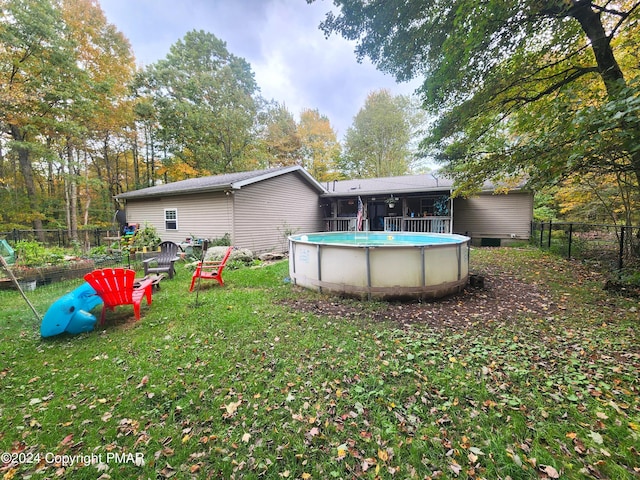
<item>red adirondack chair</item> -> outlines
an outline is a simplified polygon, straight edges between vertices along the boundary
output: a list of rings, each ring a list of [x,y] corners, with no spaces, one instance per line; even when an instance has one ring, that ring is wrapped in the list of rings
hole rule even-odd
[[[222,273],[228,259],[233,249],[232,245],[226,251],[222,260],[218,261],[204,261],[198,262],[196,269],[193,275],[189,291],[193,291],[195,284],[197,278],[210,279],[214,279],[218,281],[221,286],[225,284],[222,278]]]
[[[149,306],[152,302],[153,279],[135,279],[135,271],[130,269],[116,268],[96,269],[83,277],[96,291],[103,301],[103,307],[100,322],[101,326],[104,322],[106,309],[109,309],[113,311],[116,306],[123,305],[133,305],[136,319],[140,319],[140,303],[145,296]]]

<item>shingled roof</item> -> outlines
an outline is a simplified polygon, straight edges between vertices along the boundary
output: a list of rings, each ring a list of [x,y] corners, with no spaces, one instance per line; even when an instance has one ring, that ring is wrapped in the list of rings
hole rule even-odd
[[[413,175],[390,177],[358,179],[329,182],[325,185],[327,192],[326,196],[365,195],[372,195],[384,193],[404,194],[405,193],[417,193],[431,191],[451,190],[453,185],[453,181],[445,177],[440,176],[436,173],[432,174]]]
[[[296,171],[320,193],[327,192],[305,169],[299,166],[291,166],[244,172],[231,173],[213,176],[194,178],[126,192],[114,197],[119,200],[140,199],[153,197],[178,195],[239,189],[247,185]]]
[[[449,191],[454,190],[454,180],[438,172],[425,174],[388,177],[345,180],[328,182],[324,185],[327,192],[323,197],[341,197],[357,195],[404,194]],[[486,180],[481,188],[482,192],[492,192],[501,186]],[[520,190],[524,184],[508,185],[509,190]]]

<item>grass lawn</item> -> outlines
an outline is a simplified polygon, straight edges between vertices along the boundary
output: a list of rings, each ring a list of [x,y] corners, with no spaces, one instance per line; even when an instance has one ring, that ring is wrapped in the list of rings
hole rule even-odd
[[[544,293],[545,304],[520,309],[514,315],[479,321],[473,312],[464,313],[465,295],[447,303],[458,320],[451,328],[439,327],[432,322],[385,320],[386,304],[328,298],[287,284],[288,262],[226,271],[224,288],[207,281],[198,294],[187,292],[191,275],[180,266],[176,278],[163,281],[149,308],[143,302],[141,322],[134,322],[132,306],[122,306],[107,314],[107,327],[87,334],[41,339],[36,318],[16,291],[0,291],[0,452],[5,452],[0,465],[2,478],[304,478],[597,478],[628,479],[640,477],[640,386],[639,299],[610,295],[602,290],[603,278],[579,265],[530,248],[472,249],[471,271],[487,275],[486,295],[490,295],[492,277],[510,278]],[[41,287],[27,295],[40,313],[78,282]],[[314,312],[313,305],[332,304],[336,315]],[[340,316],[341,310],[361,313]],[[312,308],[292,309],[303,303]]]

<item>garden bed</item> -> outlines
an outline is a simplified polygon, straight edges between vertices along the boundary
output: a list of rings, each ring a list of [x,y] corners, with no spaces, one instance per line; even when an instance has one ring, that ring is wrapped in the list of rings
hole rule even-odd
[[[95,268],[95,264],[93,260],[89,259],[83,259],[78,261],[68,262],[62,265],[56,265],[28,268],[12,268],[13,273],[19,281],[24,281],[35,280],[38,286],[45,285],[56,282],[81,278],[87,273],[91,271]],[[15,288],[15,285],[10,277],[6,276],[0,279],[0,289],[4,289]]]

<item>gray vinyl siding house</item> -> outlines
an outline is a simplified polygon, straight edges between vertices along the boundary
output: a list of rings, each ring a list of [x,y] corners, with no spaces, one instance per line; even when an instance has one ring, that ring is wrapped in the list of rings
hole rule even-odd
[[[533,195],[527,191],[512,191],[505,194],[495,194],[491,192],[483,192],[475,197],[454,199],[455,206],[453,216],[454,233],[460,233],[471,237],[477,245],[494,245],[505,244],[515,240],[529,240],[533,208]]]
[[[124,193],[116,196],[116,199],[126,201],[126,223],[142,225],[146,222],[154,226],[162,239],[180,243],[191,237],[211,239],[220,238],[228,233],[232,244],[258,253],[270,251],[286,251],[288,247],[287,235],[297,232],[319,231],[322,227],[322,218],[317,196],[325,191],[302,167],[286,167],[250,172],[244,172],[185,180]]]
[[[475,245],[497,245],[529,239],[533,208],[533,192],[514,187],[507,193],[495,193],[492,185],[487,184],[480,194],[469,198],[452,198],[453,181],[432,174],[338,181],[320,184],[300,166],[294,166],[190,179],[119,194],[116,199],[126,202],[126,219],[128,223],[142,225],[146,222],[154,226],[162,239],[182,243],[189,237],[213,239],[229,234],[232,245],[259,253],[270,251],[285,253],[288,249],[287,236],[296,233],[356,230],[358,208],[362,208],[363,230],[456,233],[470,236]]]

